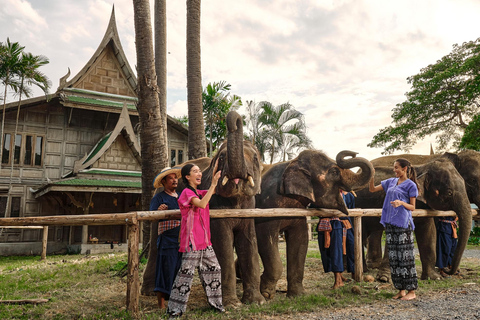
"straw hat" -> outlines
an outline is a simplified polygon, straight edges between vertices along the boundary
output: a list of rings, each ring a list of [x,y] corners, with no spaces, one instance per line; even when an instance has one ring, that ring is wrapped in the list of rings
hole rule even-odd
[[[177,178],[177,179],[181,177],[181,167],[176,167],[170,168],[172,167],[167,167],[163,169],[162,170],[155,178],[153,184],[154,188],[158,188],[163,187],[162,180],[168,175],[173,173],[176,174]]]

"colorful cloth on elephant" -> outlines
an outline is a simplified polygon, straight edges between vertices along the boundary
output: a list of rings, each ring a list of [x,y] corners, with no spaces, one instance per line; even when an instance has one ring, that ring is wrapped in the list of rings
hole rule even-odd
[[[395,208],[390,204],[393,200],[400,200],[410,204],[410,198],[418,196],[418,189],[416,184],[412,180],[408,179],[399,184],[398,183],[398,178],[390,178],[381,182],[382,188],[386,191],[386,196],[383,205],[381,218],[380,222],[384,227],[388,224],[407,229],[410,225],[414,231],[415,228],[411,211],[406,209],[403,205]]]
[[[219,311],[224,312],[222,300],[221,275],[221,268],[216,257],[212,246],[208,246],[206,249],[195,251],[190,250],[183,254],[182,263],[174,282],[172,289],[167,312],[171,314],[181,315],[185,312],[191,289],[195,269],[197,268],[201,282],[207,296],[208,303]]]
[[[353,230],[350,221],[348,217],[343,217],[341,218],[333,218],[321,219],[317,226],[318,234],[318,241],[324,272],[344,272],[343,254],[344,256],[346,253],[347,263],[347,272],[354,272],[354,241]],[[328,222],[330,231],[327,230],[323,231],[320,229],[325,229],[325,222]],[[327,241],[329,242],[327,247]]]
[[[194,206],[191,202],[192,198],[198,198],[194,191],[186,187],[182,192],[178,200],[182,218],[181,222],[180,241],[180,252],[189,252],[191,247],[194,251],[205,249],[207,246],[211,246],[210,235],[210,225],[209,204],[204,208]],[[209,190],[197,190],[198,194],[203,197]]]
[[[441,269],[451,266],[454,253],[456,249],[458,241],[456,229],[457,227],[456,220],[459,218],[453,217],[444,217],[443,219],[439,219],[437,226],[437,232],[436,255],[436,266]]]
[[[151,201],[150,206],[150,211],[154,211],[158,210],[159,206],[162,204],[166,204],[169,210],[179,209],[178,201],[177,198],[167,194],[164,190],[154,196]],[[159,235],[165,231],[180,226],[180,220],[160,220],[158,226],[158,233]]]
[[[405,228],[398,227],[390,224],[385,224],[386,236],[386,244],[388,248],[389,259],[391,274],[391,278],[395,288],[399,290],[416,290],[418,287],[418,282],[415,264],[413,231],[411,227]]]
[[[176,228],[170,229],[163,232],[157,237],[157,254],[155,280],[155,292],[162,292],[170,295],[172,286],[182,261],[182,254],[179,250],[179,245],[178,240],[180,229],[179,225]]]

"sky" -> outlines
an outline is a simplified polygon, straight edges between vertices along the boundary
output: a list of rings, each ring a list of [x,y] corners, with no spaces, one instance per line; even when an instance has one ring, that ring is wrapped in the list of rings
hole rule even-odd
[[[231,92],[241,97],[243,101],[269,101],[276,106],[288,102],[305,115],[307,133],[316,149],[324,150],[333,159],[341,150],[351,150],[370,160],[381,156],[383,149],[367,147],[374,135],[391,123],[392,108],[405,100],[405,94],[410,88],[406,78],[418,74],[422,68],[434,63],[452,51],[452,45],[480,38],[480,0],[410,0],[396,1],[374,0],[320,0],[316,1],[288,0],[269,1],[261,0],[203,0],[201,12],[201,52],[203,85],[224,80],[231,85]],[[102,40],[114,5],[117,25],[123,48],[133,70],[136,64],[133,5],[131,0],[0,0],[0,41],[20,42],[27,52],[48,57],[51,63],[41,69],[51,79],[53,92],[58,86],[59,80],[70,67],[72,79],[88,61]],[[167,1],[167,113],[176,117],[187,114],[186,65],[186,0]],[[410,153],[429,154],[431,143],[435,150],[435,137],[429,137],[413,147]]]

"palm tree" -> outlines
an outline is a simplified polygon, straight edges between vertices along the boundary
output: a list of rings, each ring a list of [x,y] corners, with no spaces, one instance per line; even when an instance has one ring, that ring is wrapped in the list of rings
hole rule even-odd
[[[201,0],[187,0],[187,41],[186,45],[187,55],[187,85],[188,107],[189,126],[188,143],[188,154],[189,160],[207,156],[205,130],[202,107],[202,88],[201,65],[200,27],[201,9]]]
[[[3,105],[2,118],[0,142],[0,153],[3,153],[3,138],[5,118],[5,113],[7,97],[8,87],[18,92],[19,84],[15,77],[21,65],[20,62],[20,58],[23,51],[24,47],[20,46],[18,42],[11,43],[8,37],[6,44],[0,43],[0,80],[4,87]]]
[[[286,136],[296,136],[303,144],[307,142],[305,139],[306,135],[306,127],[302,113],[294,109],[289,102],[276,106],[269,102],[264,101],[259,103],[261,111],[258,120],[264,130],[263,132],[268,133],[267,148],[270,154],[270,163],[273,163],[273,160],[282,145],[286,143]],[[290,146],[293,143],[289,142]]]
[[[14,138],[15,140],[16,138],[18,130],[18,126],[22,97],[24,94],[27,98],[31,96],[31,92],[30,88],[32,85],[38,87],[47,95],[51,84],[47,76],[40,71],[39,68],[49,63],[49,61],[47,57],[41,55],[35,56],[30,53],[23,53],[18,68],[15,73],[19,80],[19,89],[17,93],[19,97],[17,109]],[[12,159],[11,163],[10,184],[12,183],[14,161]]]
[[[202,94],[203,108],[203,112],[206,123],[206,131],[209,135],[209,142],[210,147],[209,154],[212,155],[212,151],[215,150],[219,143],[226,138],[226,116],[230,110],[237,110],[241,105],[241,98],[235,95],[230,95],[229,91],[231,86],[224,81],[209,83],[205,88]]]

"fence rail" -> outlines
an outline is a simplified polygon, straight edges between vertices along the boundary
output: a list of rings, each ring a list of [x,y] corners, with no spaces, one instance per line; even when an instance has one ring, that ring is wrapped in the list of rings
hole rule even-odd
[[[10,218],[0,218],[0,228],[30,227],[43,228],[43,236],[42,259],[46,257],[46,251],[48,232],[48,226],[109,225],[128,225],[128,266],[126,299],[127,309],[134,315],[138,313],[140,289],[139,272],[139,222],[165,219],[180,218],[180,210],[170,210],[166,211],[140,211],[125,213],[49,216]],[[288,208],[274,208],[270,209],[210,209],[210,218],[249,218],[264,217],[268,218],[289,217],[338,217],[346,215],[335,209],[310,209]],[[359,282],[363,279],[362,243],[362,217],[380,217],[382,209],[349,209],[349,216],[354,218],[354,245],[356,270],[354,279]],[[422,210],[413,211],[413,217],[429,217],[454,216],[456,212],[452,211]],[[472,209],[472,216],[475,220],[480,218],[476,210]]]

